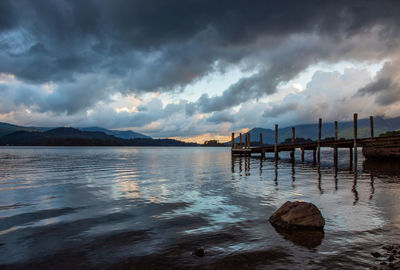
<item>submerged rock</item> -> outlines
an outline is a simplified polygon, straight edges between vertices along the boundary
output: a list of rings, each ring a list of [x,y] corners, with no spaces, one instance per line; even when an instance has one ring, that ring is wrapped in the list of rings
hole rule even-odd
[[[204,248],[202,247],[200,248],[199,248],[196,250],[192,252],[192,254],[197,256],[199,257],[203,257],[205,252],[204,253]]]
[[[324,228],[325,222],[324,218],[319,210],[314,204],[310,203],[297,201],[292,202],[288,201],[280,207],[277,211],[273,213],[269,219],[272,225],[282,228],[287,229],[315,229],[320,230]]]

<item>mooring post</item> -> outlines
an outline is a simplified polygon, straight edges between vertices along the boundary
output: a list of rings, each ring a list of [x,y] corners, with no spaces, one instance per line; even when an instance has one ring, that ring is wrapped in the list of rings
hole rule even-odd
[[[233,150],[234,146],[234,132],[232,132],[231,139],[231,147]]]
[[[260,138],[260,147],[264,146],[263,145],[262,138],[262,133],[259,134]]]
[[[305,152],[304,148],[301,148],[301,162],[304,162],[304,150]]]
[[[370,116],[370,132],[371,138],[374,138],[374,131],[373,120],[373,116]]]
[[[239,145],[241,149],[242,147],[242,133],[240,133],[239,136]]]
[[[353,116],[354,130],[354,163],[354,171],[358,170],[357,169],[357,124],[358,114],[356,113],[355,112]]]
[[[318,163],[320,163],[320,150],[321,136],[322,124],[322,120],[323,119],[319,118],[318,131],[318,150],[317,148],[318,153],[317,157],[318,159]]]
[[[291,141],[292,143],[293,149],[290,154],[290,157],[292,161],[294,161],[295,147],[295,129],[296,128],[292,127],[292,137]]]
[[[336,120],[334,123],[334,136],[335,142],[336,144],[338,140],[338,123]],[[334,149],[334,163],[335,167],[337,166],[338,156],[338,151],[337,146],[335,143]]]
[[[275,142],[274,153],[275,155],[274,156],[276,162],[278,159],[278,126],[279,125],[275,124]]]
[[[248,133],[248,147],[249,149],[251,145],[250,144],[250,133]]]

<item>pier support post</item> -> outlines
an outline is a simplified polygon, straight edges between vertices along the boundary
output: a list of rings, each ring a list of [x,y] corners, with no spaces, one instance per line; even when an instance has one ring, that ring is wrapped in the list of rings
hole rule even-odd
[[[304,150],[305,152],[304,148],[301,148],[301,162],[304,162]]]
[[[354,162],[353,166],[355,173],[357,170],[357,126],[358,114],[356,113],[355,112],[353,116],[354,132]]]
[[[335,143],[337,143],[338,139],[338,123],[336,120],[334,123],[334,135]],[[337,145],[335,145],[333,151],[334,149],[334,166],[337,167],[338,157],[338,152]]]
[[[263,145],[262,137],[262,133],[260,133],[259,137],[260,135],[260,147],[264,146]]]
[[[319,118],[318,131],[318,148],[317,146],[318,154],[317,152],[318,165],[320,162],[320,152],[321,136],[322,124],[322,120],[323,119]]]
[[[231,139],[231,147],[233,150],[234,146],[234,132],[232,132]]]
[[[373,116],[370,116],[370,134],[371,138],[374,138],[374,131],[373,120]]]
[[[279,125],[275,124],[275,140],[274,155],[275,161],[277,161],[279,157],[278,156],[278,126]]]
[[[242,147],[242,133],[240,133],[239,136],[239,145],[241,149]]]
[[[290,156],[290,157],[293,162],[295,158],[295,129],[296,128],[292,127],[292,139],[291,141],[293,146],[293,150],[291,151]]]
[[[250,133],[248,133],[248,148],[250,148]]]

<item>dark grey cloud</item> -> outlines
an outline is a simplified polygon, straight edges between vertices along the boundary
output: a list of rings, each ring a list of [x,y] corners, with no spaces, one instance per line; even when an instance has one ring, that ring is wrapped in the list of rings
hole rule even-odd
[[[245,1],[183,0],[161,1],[152,0],[132,1],[117,1],[97,0],[76,1],[21,0],[17,1],[3,0],[0,4],[0,73],[11,73],[30,87],[15,87],[3,94],[3,98],[12,100],[16,106],[25,105],[36,111],[70,115],[84,112],[102,102],[108,102],[110,96],[118,92],[123,94],[170,91],[180,91],[187,85],[214,71],[223,71],[232,66],[255,71],[245,78],[240,78],[219,96],[203,95],[194,103],[183,102],[167,105],[162,113],[143,105],[136,116],[129,115],[132,122],[144,124],[184,111],[188,118],[197,112],[208,113],[227,110],[232,107],[276,92],[279,84],[290,80],[311,65],[321,61],[332,62],[343,60],[380,60],[396,54],[399,49],[400,4],[396,1],[284,1]],[[388,105],[397,95],[395,90],[391,90],[389,95],[377,97],[377,102]],[[53,93],[46,93],[36,88],[43,83],[56,83]],[[216,113],[206,121],[221,121]],[[1,111],[9,111],[13,107],[2,105]],[[121,123],[130,122],[121,113]]]
[[[211,116],[207,118],[207,121],[213,123],[217,124],[225,122],[234,122],[235,119],[234,118],[233,114],[229,112],[216,112],[211,115]]]
[[[387,62],[383,67],[378,73],[373,81],[365,86],[361,88],[357,91],[356,96],[376,95],[375,103],[382,106],[389,105],[396,103],[400,101],[400,60],[395,60],[392,62]]]
[[[263,114],[263,117],[268,118],[274,118],[288,112],[295,111],[298,107],[298,103],[296,102],[289,102],[291,103],[286,103],[275,105],[269,109],[265,110]]]

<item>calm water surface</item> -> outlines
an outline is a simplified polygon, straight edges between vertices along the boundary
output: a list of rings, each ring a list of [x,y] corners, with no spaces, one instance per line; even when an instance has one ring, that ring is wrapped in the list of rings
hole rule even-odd
[[[356,176],[349,167],[348,150],[339,151],[339,167],[333,169],[331,149],[323,149],[321,167],[312,166],[311,153],[306,153],[306,163],[300,163],[298,154],[293,165],[283,153],[277,166],[270,157],[262,161],[258,158],[231,158],[230,148],[178,148],[68,147],[1,147],[0,152],[0,268],[8,269],[166,269],[170,268],[191,269],[244,269],[366,269],[378,263],[370,253],[385,244],[400,243],[400,184],[398,164],[376,164],[359,159]],[[312,241],[306,241],[300,236],[277,231],[268,223],[268,217],[286,200],[303,200],[312,202],[320,208],[326,220],[325,234],[313,237]],[[190,254],[199,247],[205,247],[205,256],[200,258]]]

